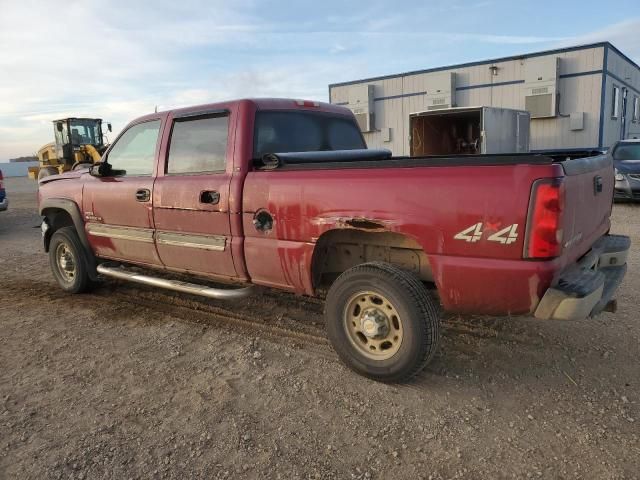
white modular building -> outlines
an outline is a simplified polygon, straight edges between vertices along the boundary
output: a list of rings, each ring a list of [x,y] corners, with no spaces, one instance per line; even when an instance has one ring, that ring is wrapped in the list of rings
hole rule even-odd
[[[609,147],[619,139],[640,138],[640,67],[609,42],[603,42],[502,58],[338,83],[329,86],[330,103],[348,106],[354,112],[369,148],[388,148],[396,155],[410,155],[415,126],[409,120],[420,113],[456,107],[491,107],[528,111],[530,115],[530,133],[529,144],[531,151],[600,149]]]

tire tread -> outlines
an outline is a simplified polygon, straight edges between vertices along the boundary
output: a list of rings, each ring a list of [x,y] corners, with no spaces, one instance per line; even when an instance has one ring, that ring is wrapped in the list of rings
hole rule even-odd
[[[377,380],[388,382],[403,382],[408,380],[424,369],[436,352],[440,337],[440,324],[439,313],[434,301],[429,295],[425,287],[415,274],[388,263],[377,261],[372,261],[358,265],[342,273],[330,288],[327,297],[328,302],[336,293],[336,289],[340,288],[343,281],[355,274],[370,274],[374,277],[382,271],[388,280],[396,284],[409,295],[411,303],[419,309],[420,315],[425,323],[425,334],[420,337],[420,345],[418,355],[419,360],[408,370],[389,378],[379,378],[365,372],[361,373]]]
[[[69,293],[84,293],[89,291],[94,287],[94,283],[90,278],[88,274],[88,264],[83,246],[73,225],[60,228],[53,233],[51,240],[49,254],[52,272],[62,289]],[[78,280],[76,284],[71,286],[67,286],[62,284],[56,272],[57,268],[55,254],[57,237],[62,237],[67,241],[76,252],[77,256],[77,270]]]

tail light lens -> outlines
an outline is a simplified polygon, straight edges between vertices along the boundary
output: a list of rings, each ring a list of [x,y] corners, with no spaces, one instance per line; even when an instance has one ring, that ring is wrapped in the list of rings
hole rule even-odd
[[[5,188],[3,186],[3,175],[1,169],[0,172],[0,189],[1,189]]]
[[[525,246],[525,258],[536,259],[546,259],[559,256],[562,251],[562,217],[564,206],[564,187],[561,179],[544,179],[534,182],[529,208],[527,231],[527,240]]]

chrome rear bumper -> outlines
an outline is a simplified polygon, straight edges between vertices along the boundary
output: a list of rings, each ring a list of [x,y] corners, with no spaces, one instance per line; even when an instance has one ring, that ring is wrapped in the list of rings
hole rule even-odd
[[[547,290],[535,311],[535,317],[542,319],[579,320],[597,315],[607,308],[611,309],[614,296],[625,275],[627,268],[626,264],[630,245],[630,237],[615,235],[606,235],[597,241],[589,252],[577,262],[566,269],[560,276],[556,284]]]

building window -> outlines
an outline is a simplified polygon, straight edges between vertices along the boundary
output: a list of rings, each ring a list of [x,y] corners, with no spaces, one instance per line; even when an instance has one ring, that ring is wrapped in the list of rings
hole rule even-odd
[[[612,97],[611,118],[613,119],[617,119],[619,115],[619,87],[615,86],[613,88]]]
[[[640,98],[636,96],[634,97],[633,110],[633,115],[632,120],[635,124],[636,123],[640,122]]]

